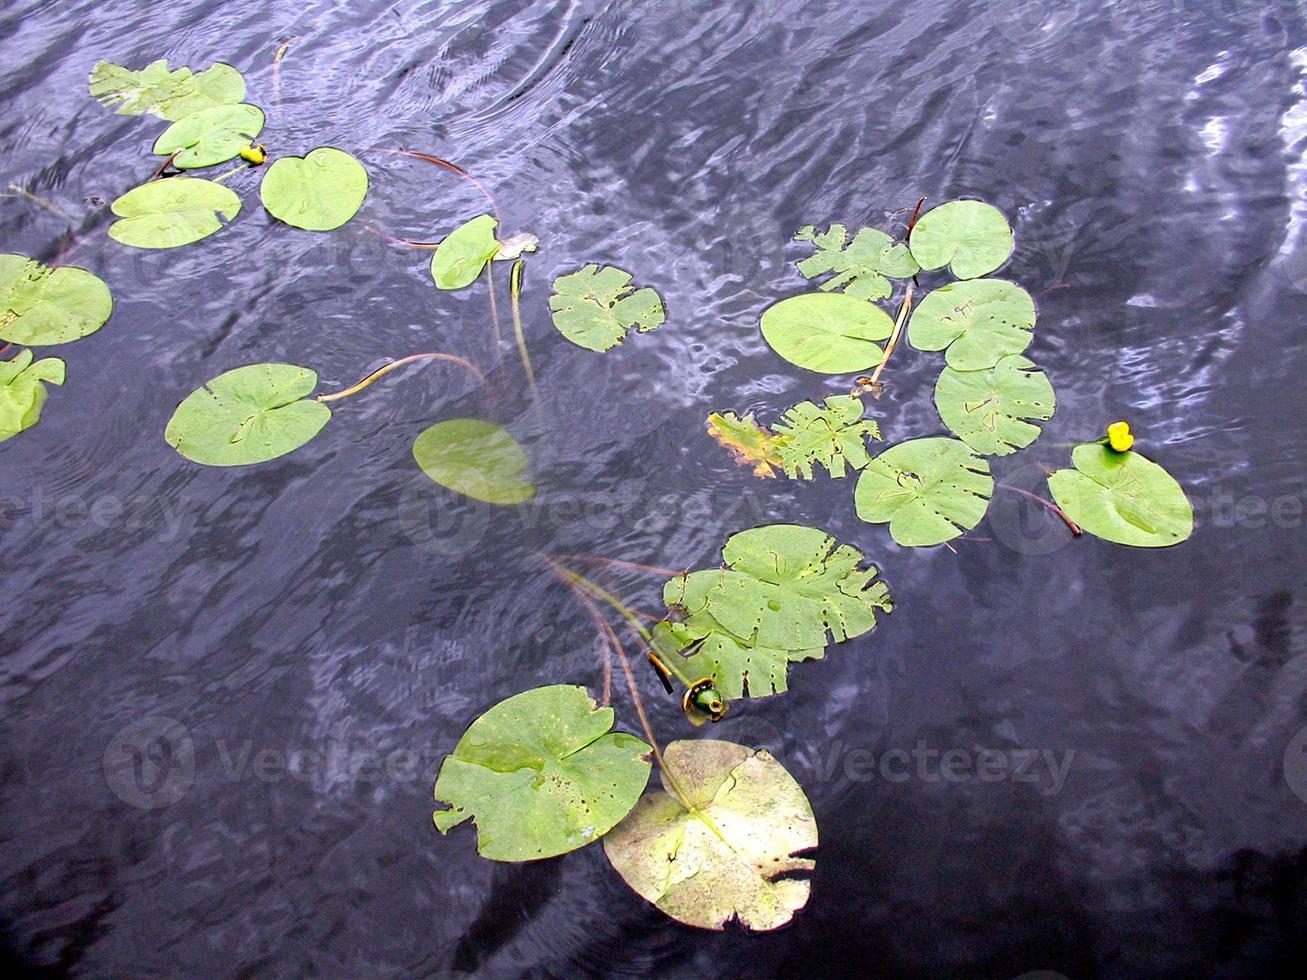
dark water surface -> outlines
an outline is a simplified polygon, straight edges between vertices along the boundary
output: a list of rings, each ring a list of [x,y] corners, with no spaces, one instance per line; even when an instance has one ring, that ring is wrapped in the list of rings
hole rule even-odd
[[[0,250],[53,258],[77,229],[73,258],[109,282],[118,306],[104,330],[62,350],[69,372],[37,428],[0,446],[0,897],[4,944],[13,963],[90,976],[686,976],[838,975],[1007,978],[1038,969],[1073,977],[1283,975],[1307,943],[1307,655],[1302,593],[1307,270],[1307,27],[1296,3],[1246,0],[819,2],[67,2],[6,1],[0,14],[0,177],[67,213],[0,197]],[[811,902],[789,928],[759,937],[678,927],[625,888],[596,846],[529,867],[478,859],[470,826],[440,839],[430,822],[435,769],[471,718],[502,698],[544,682],[602,685],[601,655],[586,615],[530,554],[596,554],[675,568],[712,565],[728,533],[769,520],[813,523],[860,547],[883,569],[899,608],[875,633],[791,671],[791,694],[738,708],[712,735],[771,748],[808,791],[822,831]],[[854,516],[851,481],[758,482],[703,434],[709,410],[777,412],[850,383],[793,369],[765,349],[755,325],[764,305],[802,289],[788,235],[810,221],[899,226],[920,196],[987,198],[1013,217],[1019,250],[1005,273],[1041,296],[1041,322],[1030,353],[1057,385],[1059,412],[1032,451],[995,463],[1000,480],[1029,487],[1111,419],[1126,418],[1193,498],[1199,523],[1188,544],[1155,553],[1078,540],[1012,493],[955,549],[905,550]],[[223,59],[245,70],[275,153],[334,143],[366,159],[373,187],[359,219],[330,236],[279,227],[258,205],[256,174],[232,179],[246,206],[233,227],[189,249],[137,253],[106,240],[104,204],[150,173],[157,120],[116,116],[86,96],[86,73],[101,57],[135,66],[161,56],[198,67]],[[334,390],[388,358],[434,348],[469,358],[491,374],[489,400],[453,369],[433,366],[344,403],[316,442],[273,464],[227,471],[186,464],[160,438],[176,402],[205,380],[241,364],[279,359],[314,367]],[[438,294],[421,253],[392,246],[371,231],[430,241],[487,206],[475,187],[439,167],[366,150],[400,145],[464,165],[496,199],[506,230],[539,233],[523,302],[545,406],[534,416],[511,343],[493,349],[485,287]],[[507,424],[528,448],[542,493],[521,511],[488,509],[433,486],[412,465],[411,440],[434,420],[476,414]],[[545,306],[552,277],[593,259],[629,268],[666,298],[668,325],[603,357],[571,347],[554,332]],[[929,396],[942,359],[902,349],[876,409],[890,441],[942,432]],[[660,579],[624,572],[605,579],[643,609],[658,610]],[[641,669],[661,737],[687,737],[689,727]],[[102,760],[145,751],[142,784]],[[895,750],[916,754],[888,780],[876,763]],[[940,775],[945,751],[961,750],[972,766]],[[624,729],[638,724],[621,689],[613,697]],[[274,50],[296,37],[276,80]]]

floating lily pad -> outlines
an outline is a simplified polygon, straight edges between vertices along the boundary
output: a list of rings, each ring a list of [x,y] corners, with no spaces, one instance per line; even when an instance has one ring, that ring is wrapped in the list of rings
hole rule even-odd
[[[200,178],[175,177],[150,182],[130,190],[113,202],[110,209],[120,218],[108,228],[109,237],[131,247],[155,249],[173,248],[196,242],[222,229],[225,221],[234,220],[241,208],[240,198],[224,185]]]
[[[313,231],[330,231],[345,225],[360,209],[368,191],[369,181],[366,169],[355,157],[335,147],[320,147],[301,157],[281,157],[270,166],[260,185],[260,194],[263,205],[273,217],[298,228]]]
[[[665,323],[665,312],[662,300],[654,289],[647,287],[633,290],[631,274],[612,266],[601,267],[592,263],[573,273],[554,279],[550,304],[554,325],[569,341],[588,350],[604,352],[620,344],[632,328],[641,333],[650,332]]]
[[[784,925],[809,901],[810,881],[794,877],[794,873],[812,871],[816,862],[799,854],[818,846],[818,831],[812,808],[797,781],[765,750],[754,750],[731,742],[704,740],[671,742],[664,753],[667,770],[662,773],[663,790],[647,794],[603,842],[609,862],[633,890],[675,920],[698,928],[721,929],[733,919],[752,930],[767,931]],[[677,794],[678,789],[694,809],[688,811]]]
[[[984,515],[994,488],[988,462],[959,440],[944,438],[922,438],[898,444],[871,460],[864,469],[854,492],[858,517],[870,523],[889,523],[893,539],[903,546],[925,546],[941,544],[975,527]]]
[[[226,63],[217,63],[202,72],[194,73],[186,66],[170,71],[166,60],[158,60],[138,71],[104,61],[97,63],[90,74],[89,93],[107,107],[114,107],[117,114],[137,115],[149,112],[168,120],[178,120],[192,113],[215,106],[241,103],[247,87],[241,73]]]
[[[218,376],[183,399],[166,427],[165,440],[181,455],[197,463],[214,466],[238,466],[264,462],[292,452],[312,440],[332,416],[327,406],[308,397],[317,385],[317,374],[309,369],[281,363],[264,363],[234,369]]]
[[[816,253],[798,263],[798,270],[808,279],[831,273],[835,275],[819,286],[824,291],[842,290],[849,295],[869,300],[884,299],[892,294],[892,279],[910,278],[919,268],[906,244],[898,243],[883,231],[861,227],[849,243],[847,229],[843,224],[833,224],[826,232],[820,232],[813,226],[806,226],[795,234],[795,241],[810,242],[817,248]]]
[[[33,426],[39,421],[46,398],[45,384],[63,385],[65,378],[65,363],[57,358],[46,358],[34,363],[31,350],[23,350],[10,360],[0,362],[0,443]]]
[[[923,269],[934,270],[949,266],[954,276],[964,280],[986,275],[1001,267],[1012,253],[1014,244],[1011,228],[1001,211],[988,204],[977,201],[952,201],[927,211],[917,222],[910,236],[910,247],[913,256]]]
[[[1137,547],[1166,547],[1180,543],[1190,536],[1193,526],[1193,509],[1180,485],[1164,468],[1135,451],[1117,452],[1099,443],[1088,443],[1076,447],[1071,455],[1075,469],[1057,470],[1048,477],[1048,485],[1058,506],[1085,531],[1112,542]]]
[[[598,708],[582,686],[554,685],[530,690],[502,701],[474,721],[442,764],[434,789],[435,799],[451,807],[434,813],[434,823],[442,834],[471,817],[476,822],[479,854],[498,861],[527,861],[555,856],[589,844],[605,834],[629,813],[649,780],[651,746],[631,735],[611,731],[615,717],[612,708]]]
[[[95,333],[112,314],[113,302],[109,289],[103,281],[88,271],[73,267],[50,268],[22,255],[0,254],[0,340],[28,346],[39,346],[67,343]]]
[[[975,371],[958,371],[950,367],[942,370],[936,385],[934,399],[942,420],[953,432],[977,453],[995,456],[1008,455],[1028,446],[1039,436],[1041,429],[1027,420],[1048,420],[1054,415],[1055,395],[1047,376],[1032,362],[1020,354],[1003,357],[993,368]]]
[[[756,476],[770,479],[775,476],[774,469],[781,467],[781,460],[776,447],[776,437],[757,422],[752,411],[741,417],[732,412],[710,414],[707,420],[707,429],[710,436],[729,451],[737,462],[751,466]]]
[[[153,153],[165,156],[176,154],[172,164],[179,169],[193,169],[216,165],[234,158],[262,131],[265,121],[264,112],[256,106],[244,102],[232,105],[220,105],[197,111],[176,121],[161,134],[154,144]]]
[[[844,293],[809,293],[788,298],[769,307],[760,317],[763,337],[777,354],[799,367],[826,374],[847,374],[865,370],[880,363],[885,352],[876,341],[885,341],[893,333],[893,321],[883,310],[869,302]]]
[[[791,478],[813,479],[813,467],[819,465],[825,467],[832,478],[844,477],[847,468],[858,470],[865,466],[870,458],[866,450],[866,439],[879,440],[881,436],[878,422],[864,418],[864,406],[860,399],[848,395],[828,396],[822,408],[809,400],[789,408],[774,428],[776,439],[776,450],[786,475]]]
[[[492,216],[483,214],[469,220],[450,233],[436,248],[431,261],[431,274],[437,287],[443,290],[454,290],[466,287],[478,278],[488,262],[494,258],[500,247],[496,234],[498,223]]]
[[[455,419],[437,423],[420,433],[413,446],[413,454],[419,466],[436,483],[474,499],[500,505],[516,505],[534,497],[535,488],[528,475],[528,458],[525,452],[507,431],[492,423],[477,419]]]
[[[994,367],[1003,357],[1022,353],[1031,343],[1037,314],[1034,301],[1023,288],[1006,280],[982,279],[949,284],[928,294],[913,313],[908,327],[908,340],[918,350],[933,351],[947,348],[946,361],[954,370],[971,371]]]

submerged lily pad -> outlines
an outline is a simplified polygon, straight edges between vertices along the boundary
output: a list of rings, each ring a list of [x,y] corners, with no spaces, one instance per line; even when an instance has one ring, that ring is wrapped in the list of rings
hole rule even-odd
[[[889,523],[893,539],[903,546],[927,546],[941,544],[975,527],[986,512],[994,487],[988,462],[959,440],[938,437],[913,440],[898,444],[871,460],[863,471],[854,493],[858,517],[869,523]]]
[[[216,63],[202,72],[194,73],[186,66],[170,71],[166,60],[157,60],[139,71],[102,61],[95,65],[89,77],[89,93],[107,107],[114,107],[117,114],[136,115],[148,112],[168,120],[178,120],[192,113],[215,106],[240,103],[244,98],[246,87],[244,79],[238,70],[224,63]]]
[[[1010,355],[1003,358],[992,368],[975,371],[960,371],[947,367],[941,373],[936,385],[934,399],[942,421],[977,453],[997,456],[1008,455],[1028,446],[1039,436],[1041,429],[1027,420],[1047,420],[1053,416],[1056,404],[1054,391],[1046,375],[1024,356]]]
[[[222,229],[225,221],[234,220],[241,208],[240,199],[232,190],[217,182],[191,177],[175,177],[150,182],[130,190],[113,202],[110,209],[120,218],[108,228],[109,237],[131,247],[155,249],[173,248],[196,242]]]
[[[847,374],[865,370],[880,363],[884,355],[883,348],[876,341],[885,341],[893,333],[893,321],[883,310],[868,301],[843,293],[808,293],[784,299],[765,310],[761,318],[761,329],[764,338],[774,351],[792,364],[817,372],[829,374]]]
[[[879,440],[881,436],[878,422],[864,418],[864,406],[860,399],[849,395],[838,395],[825,398],[824,408],[807,400],[787,410],[779,423],[774,426],[777,452],[786,475],[791,478],[813,479],[813,468],[817,465],[825,467],[832,478],[843,478],[847,467],[859,471],[870,459],[866,449],[866,439]]]
[[[1071,457],[1075,468],[1055,471],[1048,478],[1048,485],[1058,506],[1085,531],[1112,542],[1137,547],[1166,547],[1180,543],[1190,536],[1193,526],[1193,509],[1180,485],[1164,468],[1135,451],[1118,452],[1100,443],[1088,443],[1076,447]]]
[[[434,813],[434,823],[442,834],[471,817],[476,822],[479,854],[498,861],[527,861],[555,856],[589,844],[605,834],[629,813],[649,780],[651,746],[631,735],[611,731],[615,719],[612,708],[598,708],[583,686],[555,685],[530,690],[506,699],[475,720],[443,762],[434,790],[435,799],[451,807]]]
[[[63,385],[65,378],[65,363],[57,358],[46,358],[34,363],[31,350],[24,350],[8,361],[0,361],[0,443],[33,426],[39,421],[46,398],[45,384]]]
[[[841,289],[849,295],[869,300],[884,299],[892,294],[892,278],[901,279],[911,277],[919,268],[906,244],[895,242],[887,233],[871,228],[860,228],[850,243],[845,225],[833,224],[826,232],[820,232],[813,226],[807,226],[796,233],[795,240],[811,242],[817,249],[816,253],[798,263],[798,270],[808,279],[829,273],[836,274],[819,286],[824,292]]]
[[[949,284],[928,294],[913,313],[908,328],[908,339],[917,350],[934,351],[947,348],[946,363],[957,371],[970,371],[991,368],[1006,356],[1022,353],[1031,343],[1037,315],[1034,301],[1024,289],[1008,280],[981,279]]]
[[[88,271],[74,267],[51,268],[22,255],[0,254],[0,340],[28,346],[40,346],[67,343],[92,334],[106,322],[112,313],[113,301],[109,289],[103,281]]]
[[[632,328],[641,333],[650,332],[665,323],[665,310],[659,294],[649,286],[632,291],[631,274],[612,266],[601,267],[592,263],[575,272],[554,279],[550,305],[554,324],[561,334],[576,345],[597,352],[604,352],[618,346]]]
[[[214,466],[238,466],[264,462],[292,452],[310,441],[332,417],[327,405],[307,398],[317,385],[317,374],[309,369],[282,363],[265,363],[242,367],[223,373],[182,400],[165,429],[165,440],[181,455],[197,463]]]
[[[468,286],[478,278],[488,262],[494,258],[501,245],[495,236],[499,222],[490,215],[483,214],[469,220],[450,233],[437,247],[432,257],[430,269],[436,286],[443,290],[456,290]]]
[[[781,467],[781,459],[776,446],[776,437],[757,422],[752,411],[741,417],[732,412],[709,414],[707,421],[707,429],[710,436],[729,451],[737,462],[751,466],[755,475],[764,478],[775,477],[774,469]]]
[[[152,153],[165,156],[176,154],[172,164],[179,169],[192,169],[213,166],[234,158],[262,131],[265,121],[264,112],[256,106],[244,103],[221,105],[199,110],[176,121],[163,132],[155,142]]]
[[[362,163],[348,153],[333,147],[318,147],[302,157],[281,157],[270,166],[260,185],[260,194],[263,205],[273,217],[295,227],[312,231],[330,231],[345,225],[361,208],[369,187],[368,174]]]
[[[488,421],[466,418],[439,422],[422,432],[413,444],[413,454],[420,468],[436,483],[469,497],[493,504],[512,505],[527,501],[534,496],[535,488],[528,475],[529,462],[526,453],[506,430]]]
[[[792,875],[813,870],[815,861],[797,855],[818,846],[818,832],[814,813],[801,787],[770,753],[727,742],[704,740],[670,742],[664,754],[663,790],[647,794],[603,842],[609,862],[633,890],[675,920],[698,928],[721,929],[733,919],[752,930],[767,931],[784,925],[809,901],[810,882]],[[695,810],[686,810],[677,790]]]
[[[1014,244],[1011,228],[1002,212],[988,204],[977,201],[960,200],[946,203],[927,211],[915,225],[910,236],[910,246],[913,256],[923,269],[934,270],[948,266],[956,277],[966,280],[989,274],[1004,264],[1012,253]]]

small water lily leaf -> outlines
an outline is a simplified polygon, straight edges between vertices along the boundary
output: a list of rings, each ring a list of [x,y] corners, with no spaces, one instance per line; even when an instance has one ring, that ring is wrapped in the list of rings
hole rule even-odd
[[[1013,251],[1014,243],[1011,228],[1001,211],[983,202],[962,200],[945,203],[926,212],[916,223],[910,236],[910,247],[913,256],[923,269],[934,270],[948,266],[957,278],[967,280],[990,274],[1004,264]]]
[[[441,241],[433,254],[430,266],[431,274],[437,287],[443,290],[455,290],[464,288],[474,282],[499,250],[500,244],[496,238],[497,220],[490,215],[482,214],[462,224]]]
[[[579,848],[606,834],[630,812],[648,782],[650,745],[631,735],[613,731],[614,713],[610,707],[599,708],[583,686],[555,685],[529,690],[500,702],[474,721],[443,762],[434,789],[435,799],[451,808],[434,811],[434,823],[442,834],[471,817],[477,826],[478,852],[489,860],[526,861],[550,857]]]
[[[733,919],[755,931],[773,930],[787,923],[809,900],[810,882],[793,874],[813,870],[815,861],[798,855],[818,846],[818,831],[812,808],[801,787],[770,753],[723,741],[704,739],[669,743],[664,754],[663,790],[644,795],[633,811],[604,839],[604,850],[611,864],[632,889],[673,919],[691,926],[720,930]],[[695,810],[686,810],[678,791]]]
[[[528,459],[526,453],[507,431],[491,422],[464,417],[437,423],[420,433],[413,446],[414,457],[425,474],[440,485],[471,498],[498,505],[513,505],[525,502],[534,496],[535,488],[528,475]]]
[[[110,209],[120,218],[108,228],[109,237],[131,247],[155,249],[173,248],[196,242],[222,229],[225,221],[234,220],[241,208],[240,198],[224,185],[200,178],[175,177],[150,182],[130,190],[113,202]]]
[[[0,443],[33,426],[39,421],[46,398],[45,384],[63,385],[65,378],[65,363],[57,358],[47,358],[34,362],[31,350],[24,350],[9,360],[0,362]]]
[[[995,366],[1002,357],[1022,353],[1031,343],[1037,315],[1034,301],[1023,288],[1006,280],[983,279],[953,283],[930,292],[913,313],[908,328],[908,339],[918,350],[933,351],[947,348],[946,359],[948,366],[960,371],[982,370]]]
[[[1047,376],[1022,355],[1007,355],[992,368],[974,371],[959,371],[947,366],[941,373],[936,385],[934,399],[941,418],[951,431],[980,455],[997,456],[1008,455],[1028,446],[1039,436],[1041,429],[1028,420],[1049,420],[1055,411],[1055,394]]]
[[[823,233],[810,225],[798,230],[794,240],[810,242],[817,248],[816,252],[798,263],[798,270],[808,279],[831,273],[836,274],[819,286],[824,292],[841,289],[849,295],[868,300],[879,300],[890,296],[892,291],[891,278],[903,279],[913,276],[919,268],[906,244],[895,242],[887,233],[871,228],[860,228],[849,243],[847,229],[843,224],[833,224]]]
[[[620,344],[632,328],[643,334],[657,328],[665,322],[664,306],[657,292],[649,287],[632,290],[631,274],[612,266],[601,267],[591,262],[576,272],[558,277],[553,282],[550,300],[553,322],[561,334],[574,344],[596,352],[605,352]]]
[[[307,398],[317,385],[317,375],[312,370],[284,363],[262,363],[239,368],[223,373],[186,397],[177,408],[165,429],[165,440],[182,456],[200,464],[223,467],[256,464],[288,454],[312,440],[332,416],[328,406]]]
[[[346,224],[361,208],[369,187],[368,174],[362,163],[348,153],[333,147],[319,147],[300,157],[291,156],[278,158],[266,171],[260,186],[260,195],[263,205],[273,217],[297,228],[322,232],[334,230]]]
[[[88,271],[73,267],[50,268],[22,255],[0,254],[0,340],[28,346],[40,346],[67,343],[95,333],[112,314],[113,302],[109,289],[103,281]]]
[[[107,107],[114,107],[117,114],[137,115],[149,112],[168,120],[179,120],[192,113],[215,106],[240,103],[244,99],[246,88],[244,79],[238,70],[224,63],[217,63],[202,72],[194,73],[186,66],[170,71],[166,60],[158,60],[137,71],[103,61],[95,65],[89,77],[89,93]]]
[[[857,515],[867,523],[889,523],[893,539],[903,546],[925,546],[941,544],[975,527],[984,515],[994,488],[988,461],[974,454],[966,444],[954,439],[934,437],[913,440],[898,444],[871,460],[864,469],[854,492]]]
[[[847,374],[865,370],[880,363],[884,354],[882,347],[874,341],[885,341],[893,331],[893,321],[883,310],[869,302],[844,293],[808,293],[784,299],[765,310],[761,318],[762,335],[770,347],[784,359],[800,367],[825,374]]]
[[[263,111],[256,106],[244,103],[221,105],[199,110],[173,123],[156,140],[152,152],[164,156],[175,154],[173,165],[179,169],[193,169],[216,165],[235,158],[263,130],[265,119]]]
[[[1180,543],[1190,536],[1193,526],[1193,509],[1182,488],[1164,468],[1135,451],[1118,452],[1100,443],[1088,443],[1075,447],[1072,456],[1074,469],[1057,470],[1048,477],[1048,485],[1058,506],[1085,531],[1114,543],[1140,547],[1166,547]]]
[[[523,232],[500,241],[493,259],[499,261],[508,261],[515,260],[524,254],[537,251],[539,240],[537,236],[528,232]]]
[[[710,414],[707,420],[707,429],[710,436],[729,451],[737,462],[753,467],[754,476],[772,479],[775,475],[774,468],[781,467],[781,459],[776,448],[776,437],[757,422],[752,411],[741,418],[732,412]]]
[[[826,397],[824,408],[807,400],[788,409],[774,429],[776,436],[776,450],[786,475],[791,478],[813,479],[813,465],[824,466],[833,478],[843,478],[847,467],[858,470],[864,467],[870,458],[866,450],[866,439],[880,440],[879,423],[863,418],[864,409],[861,400],[848,394]]]

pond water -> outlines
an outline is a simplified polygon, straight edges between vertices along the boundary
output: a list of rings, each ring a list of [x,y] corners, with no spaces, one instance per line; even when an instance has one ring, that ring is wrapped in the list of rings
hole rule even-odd
[[[170,976],[773,976],[806,973],[892,977],[1268,976],[1288,970],[1307,937],[1307,649],[1303,609],[1304,377],[1307,353],[1307,24],[1291,0],[764,2],[90,2],[10,0],[0,12],[0,181],[42,198],[0,198],[0,250],[52,259],[64,249],[110,284],[118,305],[104,330],[59,352],[69,366],[38,427],[0,446],[0,910],[8,961],[51,974]],[[792,671],[789,695],[736,707],[711,735],[771,749],[807,790],[821,829],[811,901],[789,927],[761,936],[677,926],[626,888],[596,846],[528,866],[480,860],[470,826],[442,838],[431,828],[431,787],[441,759],[474,716],[514,692],[553,681],[602,687],[602,656],[586,613],[532,557],[534,550],[683,568],[712,566],[730,532],[774,520],[814,524],[863,549],[892,586],[898,609],[873,633]],[[812,221],[897,228],[919,198],[983,197],[1011,216],[1019,245],[1006,274],[1039,296],[1041,319],[1030,354],[1057,386],[1059,410],[1035,448],[994,466],[1001,480],[1028,488],[1118,417],[1188,490],[1198,518],[1191,541],[1151,552],[1080,539],[1012,492],[954,549],[903,549],[854,515],[851,480],[757,481],[705,436],[707,412],[756,410],[761,418],[850,384],[792,368],[765,348],[756,319],[767,303],[803,290],[789,234]],[[232,227],[193,247],[152,254],[109,242],[105,204],[149,174],[156,120],[114,115],[86,96],[87,70],[102,57],[135,67],[161,56],[198,67],[223,59],[245,71],[274,154],[336,144],[365,159],[372,188],[359,218],[328,236],[278,226],[256,203],[257,174],[232,179],[247,206]],[[202,382],[240,364],[281,360],[313,367],[334,390],[390,358],[436,348],[472,360],[491,377],[488,396],[445,365],[398,375],[344,404],[318,440],[275,463],[227,471],[187,464],[161,438],[173,406]],[[495,349],[484,286],[439,294],[420,253],[377,234],[430,242],[487,206],[478,188],[441,167],[372,149],[403,146],[457,161],[494,198],[506,232],[535,231],[522,305],[543,402],[535,413],[509,336]],[[412,464],[411,440],[431,422],[471,414],[507,424],[528,449],[541,493],[521,509],[480,506],[434,486]],[[621,265],[664,295],[668,324],[602,357],[567,345],[548,320],[549,280],[590,260]],[[941,359],[902,348],[874,409],[890,441],[942,432],[930,395]],[[685,720],[643,667],[638,675],[661,738],[690,737]],[[641,609],[660,610],[658,577],[610,570],[603,579]],[[138,784],[105,762],[136,750],[159,779]],[[620,728],[639,731],[625,691],[613,685]]]

